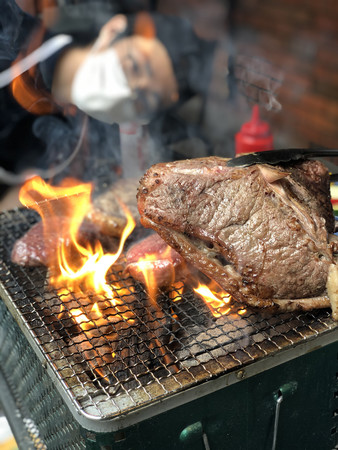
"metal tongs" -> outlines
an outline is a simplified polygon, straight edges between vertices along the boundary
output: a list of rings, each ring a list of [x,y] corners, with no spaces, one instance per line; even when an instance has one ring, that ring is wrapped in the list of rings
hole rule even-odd
[[[338,149],[311,149],[291,148],[289,149],[282,149],[258,152],[247,154],[230,159],[227,163],[228,166],[233,167],[246,167],[257,164],[266,164],[275,165],[283,163],[295,162],[311,158],[321,159],[323,157],[331,157],[338,156]],[[335,165],[326,161],[322,161],[328,168],[331,173],[330,181],[334,181],[338,180],[338,166]]]
[[[294,162],[310,158],[333,157],[338,155],[338,149],[305,149],[291,148],[289,149],[282,149],[265,151],[247,154],[230,159],[227,163],[228,166],[235,167],[245,167],[257,164],[265,164],[276,165],[281,163]]]

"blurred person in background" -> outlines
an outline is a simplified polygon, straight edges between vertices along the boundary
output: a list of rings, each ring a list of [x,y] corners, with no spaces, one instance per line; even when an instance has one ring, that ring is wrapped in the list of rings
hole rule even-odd
[[[3,90],[7,99],[13,104],[9,109],[18,110],[28,122],[27,131],[32,141],[15,142],[12,138],[13,132],[6,135],[8,145],[14,145],[17,156],[7,167],[17,172],[27,165],[23,155],[27,155],[30,164],[45,167],[58,166],[71,155],[81,133],[83,114],[89,116],[86,137],[81,144],[80,154],[57,176],[73,175],[85,180],[95,177],[106,183],[126,169],[123,158],[128,151],[137,156],[137,171],[127,171],[138,175],[155,162],[193,156],[203,156],[211,153],[213,144],[202,125],[207,96],[215,78],[215,64],[217,63],[216,78],[222,82],[221,90],[227,98],[227,54],[224,47],[213,39],[199,37],[188,20],[158,12],[156,2],[140,1],[84,1],[79,2],[48,0],[43,1],[21,0],[5,0],[9,24],[13,24],[9,41],[15,42],[6,62],[19,61],[51,37],[63,34],[71,36],[71,42],[51,56],[17,77],[9,88]],[[8,126],[22,137],[22,124],[13,118]],[[124,147],[125,136],[130,144],[131,134],[134,139],[133,145]],[[188,144],[182,149],[182,143]]]

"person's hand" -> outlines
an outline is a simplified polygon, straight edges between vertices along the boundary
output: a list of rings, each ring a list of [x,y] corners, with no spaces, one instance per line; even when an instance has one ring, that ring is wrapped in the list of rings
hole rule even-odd
[[[103,51],[109,48],[112,44],[116,37],[126,29],[127,25],[127,19],[125,15],[119,14],[109,20],[101,29],[98,37],[94,45],[94,49],[97,51]]]

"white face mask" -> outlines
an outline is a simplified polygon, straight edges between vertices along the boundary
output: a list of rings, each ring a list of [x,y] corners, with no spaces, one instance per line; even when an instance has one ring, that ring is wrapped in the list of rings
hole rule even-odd
[[[78,70],[75,75],[71,90],[72,102],[80,109],[89,115],[101,121],[108,123],[141,122],[140,118],[138,118],[132,98],[132,92],[129,86],[118,56],[114,49],[110,48],[100,52],[91,52]]]

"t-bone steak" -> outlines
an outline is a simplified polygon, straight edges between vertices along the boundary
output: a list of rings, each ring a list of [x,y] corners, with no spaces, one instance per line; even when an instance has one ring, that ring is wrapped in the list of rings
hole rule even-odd
[[[321,162],[309,160],[281,166],[255,165],[248,167],[228,167],[226,158],[209,157],[158,164],[151,167],[141,179],[137,197],[142,224],[154,230],[189,263],[214,280],[238,301],[257,307],[278,307],[284,310],[323,308],[331,306],[327,290],[328,273],[335,267],[336,236],[333,235],[335,222],[330,197],[329,173]]]

